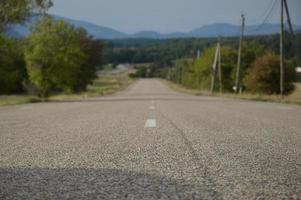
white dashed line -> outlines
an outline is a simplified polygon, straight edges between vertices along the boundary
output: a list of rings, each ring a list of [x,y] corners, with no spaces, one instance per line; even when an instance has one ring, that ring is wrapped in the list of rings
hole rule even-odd
[[[148,119],[145,124],[145,128],[155,128],[156,126],[156,119]]]
[[[155,106],[150,106],[149,109],[151,110],[155,110]]]

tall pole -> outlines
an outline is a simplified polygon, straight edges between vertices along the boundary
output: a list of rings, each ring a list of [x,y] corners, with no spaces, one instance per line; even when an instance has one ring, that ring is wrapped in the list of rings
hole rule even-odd
[[[224,92],[223,91],[222,76],[221,61],[221,47],[219,43],[218,59],[218,64],[219,78],[220,93]]]
[[[200,50],[198,48],[197,53],[197,59],[201,58],[200,57]]]
[[[218,42],[216,49],[214,60],[213,67],[212,65],[211,78],[211,87],[210,89],[212,95],[214,93],[215,83],[216,69],[218,58],[218,56],[219,44]]]
[[[281,22],[280,33],[280,93],[282,98],[283,98],[284,90],[284,48],[283,50],[284,42],[284,0],[281,0],[281,14],[280,18]]]
[[[284,95],[284,75],[285,77],[284,70],[284,49],[284,12],[286,12],[287,19],[290,31],[293,36],[294,36],[294,32],[290,16],[288,7],[287,0],[281,0],[281,14],[280,18],[281,22],[280,35],[280,92],[282,99]]]
[[[241,60],[241,55],[243,44],[244,29],[245,23],[245,17],[242,13],[241,18],[241,29],[239,45],[238,55],[237,66],[236,80],[235,84],[236,88],[235,87],[235,92],[238,93],[240,89],[240,76]]]

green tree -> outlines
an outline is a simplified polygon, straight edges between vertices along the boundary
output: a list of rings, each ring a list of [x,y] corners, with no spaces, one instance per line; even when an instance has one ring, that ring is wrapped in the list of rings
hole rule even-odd
[[[248,43],[247,41],[243,48],[242,53],[242,59],[241,64],[240,75],[242,78],[241,80],[245,77],[247,70],[252,66],[256,59],[257,58],[263,56],[267,51],[267,49],[262,45],[256,41],[249,41]],[[236,69],[234,69],[232,75],[233,79],[237,78],[236,77]],[[237,59],[238,58],[234,58],[235,62]]]
[[[41,12],[45,12],[46,10],[52,6],[52,4],[51,0],[1,0],[0,3],[0,32],[3,31],[6,25],[9,24],[19,23],[23,21],[28,17],[32,15],[33,12],[37,13]]]
[[[204,90],[208,90],[210,88],[211,80],[211,75],[212,71],[211,71],[214,60],[215,52],[215,47],[208,49],[204,51],[201,57],[194,62],[197,83],[199,88]],[[233,78],[231,75],[233,72],[235,68],[236,52],[234,49],[227,47],[223,47],[221,48],[222,62],[221,66],[222,72],[222,81],[224,90],[228,90],[229,92],[232,88],[233,84]],[[219,85],[218,81],[216,81],[216,85],[215,89],[218,90],[220,86]]]
[[[85,90],[87,85],[92,83],[92,82],[96,77],[96,72],[98,68],[102,65],[103,48],[104,44],[100,41],[99,40],[95,40],[90,36],[88,34],[86,30],[82,28],[78,28],[76,31],[79,39],[80,45],[81,50],[84,52],[87,57],[86,61],[80,69],[81,70],[80,75],[77,80],[77,83],[74,88],[74,91],[78,92],[83,91]]]
[[[81,48],[80,38],[78,33],[73,26],[67,24],[63,21],[54,21],[48,17],[46,19],[38,23],[32,33],[28,38],[28,45],[25,51],[25,59],[30,81],[41,90],[39,96],[47,97],[53,89],[61,89],[68,92],[76,91],[78,86],[78,81],[83,74],[82,73],[88,58]]]
[[[257,58],[252,67],[248,70],[246,75],[244,79],[244,83],[249,91],[256,93],[271,94],[279,94],[280,92],[279,83],[280,85],[280,73],[279,60],[279,56],[271,53],[264,54],[264,56]],[[285,93],[288,94],[294,90],[294,86],[293,83],[296,77],[296,73],[290,62],[286,61],[285,68],[285,72],[284,85]]]

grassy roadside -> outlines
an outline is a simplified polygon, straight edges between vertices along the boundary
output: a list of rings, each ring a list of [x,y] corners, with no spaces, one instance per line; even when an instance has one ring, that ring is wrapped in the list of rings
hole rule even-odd
[[[0,98],[0,106],[7,105],[13,105],[29,103],[34,103],[42,101],[38,98],[39,97],[24,95],[1,95]]]
[[[128,87],[130,84],[134,82],[134,79],[131,79],[129,76],[129,71],[118,74],[104,75],[100,75],[94,82],[93,84],[87,87],[87,91],[79,94],[63,94],[51,96],[48,101],[73,100],[84,99],[84,98],[101,96],[113,94],[117,92],[121,91]]]
[[[236,95],[232,93],[225,93],[223,94],[217,93],[213,95],[219,97],[232,98],[241,99],[259,101],[271,102],[286,103],[297,104],[301,105],[301,84],[299,83],[297,84],[296,85],[296,90],[291,95],[287,96],[283,99],[278,95],[262,95],[258,94],[244,93],[240,95]],[[180,85],[170,82],[171,81],[162,80],[167,86],[176,91],[192,95],[200,96],[201,95],[207,96],[211,96],[210,92],[208,91],[198,91],[200,90],[186,88]]]
[[[105,95],[113,94],[126,88],[135,80],[129,78],[128,74],[130,73],[129,71],[118,74],[106,75],[101,75],[95,80],[93,84],[87,87],[87,91],[82,93],[76,94],[60,94],[49,97],[46,101],[55,101],[74,100],[78,100],[90,97],[104,96]],[[42,99],[35,96],[21,95],[4,95],[0,97],[0,106],[7,105],[15,105],[20,104],[31,103],[42,102]]]

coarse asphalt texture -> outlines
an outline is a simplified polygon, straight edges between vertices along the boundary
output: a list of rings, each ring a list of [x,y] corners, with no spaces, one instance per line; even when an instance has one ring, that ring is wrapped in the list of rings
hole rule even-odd
[[[141,79],[130,86],[127,90],[111,96],[92,98],[77,101],[53,102],[0,107],[0,199],[138,199],[301,199],[301,106],[201,96],[191,96],[173,91],[159,80],[153,79]]]

